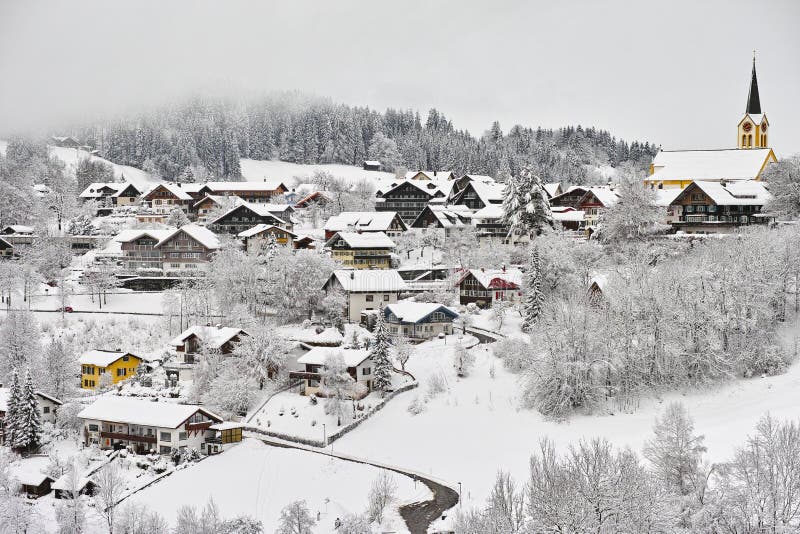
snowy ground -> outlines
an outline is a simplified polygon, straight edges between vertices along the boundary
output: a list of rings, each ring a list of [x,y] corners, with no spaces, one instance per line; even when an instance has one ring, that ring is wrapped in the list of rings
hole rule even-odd
[[[403,394],[363,425],[336,442],[336,450],[428,473],[453,483],[463,482],[465,505],[482,505],[497,470],[502,469],[512,472],[518,480],[526,476],[529,456],[543,437],[550,438],[561,451],[582,439],[604,437],[619,446],[629,446],[638,452],[650,434],[654,418],[669,401],[679,400],[685,404],[695,419],[696,430],[705,434],[709,460],[714,461],[726,460],[753,430],[757,420],[768,412],[777,418],[796,419],[800,414],[800,364],[795,364],[788,373],[780,376],[738,381],[703,392],[676,392],[657,399],[645,399],[635,413],[593,416],[576,416],[567,422],[548,421],[535,411],[519,408],[518,377],[507,372],[491,352],[491,345],[480,345],[473,350],[477,357],[475,369],[469,378],[458,379],[453,371],[450,352],[439,340],[422,344],[406,366],[422,384],[417,391]],[[416,394],[423,398],[431,375],[444,375],[448,390],[428,400],[426,412],[412,416],[406,409]]]
[[[119,165],[105,159],[94,156],[94,161],[102,161],[112,166],[116,177],[121,180],[124,176],[125,181],[131,182],[140,189],[145,190],[149,188],[152,184],[160,181],[143,170],[132,167],[123,165]],[[49,146],[49,154],[58,158],[74,171],[79,159],[90,157],[88,153],[79,149]]]
[[[274,532],[277,527],[281,508],[294,500],[305,500],[313,516],[320,513],[320,520],[314,534],[332,533],[335,519],[349,513],[361,513],[366,509],[368,489],[380,470],[374,467],[343,461],[317,454],[268,446],[254,439],[245,439],[243,443],[219,455],[211,457],[188,469],[176,473],[134,495],[131,500],[145,504],[164,515],[168,522],[174,524],[179,508],[184,505],[203,506],[211,496],[224,517],[246,514],[262,520],[265,532]],[[423,484],[415,484],[402,475],[391,474],[398,485],[398,504],[429,499],[431,494]],[[385,524],[384,531],[406,532],[403,520],[393,511],[392,526]]]
[[[366,179],[371,181],[392,179],[395,174],[381,171],[365,171],[360,167],[337,164],[304,165],[280,161],[241,159],[240,163],[242,176],[248,181],[261,181],[265,178],[278,179],[284,181],[285,185],[291,189],[295,183],[294,178],[299,178],[301,183],[311,182],[310,178],[315,171],[326,171],[338,178],[351,182],[355,182]]]

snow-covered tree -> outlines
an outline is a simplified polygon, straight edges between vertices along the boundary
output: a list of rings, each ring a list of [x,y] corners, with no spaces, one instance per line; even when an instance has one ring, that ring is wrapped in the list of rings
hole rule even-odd
[[[389,138],[379,131],[373,137],[368,152],[369,157],[380,162],[383,170],[391,172],[395,170],[402,162],[402,157],[398,150],[397,144],[393,139]]]
[[[67,227],[67,231],[70,235],[77,236],[89,236],[93,235],[96,229],[93,223],[92,217],[88,214],[80,214],[70,220]]]
[[[502,330],[502,327],[509,310],[514,307],[510,301],[504,300],[498,300],[492,304],[491,313],[495,326],[498,331]]]
[[[341,425],[345,419],[351,415],[350,411],[347,409],[345,401],[351,398],[355,382],[352,377],[348,372],[344,359],[341,353],[336,352],[327,355],[324,362],[322,374],[322,387],[325,398],[325,412],[329,414],[334,415],[337,419],[337,425]]]
[[[605,241],[632,240],[639,239],[670,228],[662,223],[665,211],[656,204],[657,197],[655,191],[644,186],[643,177],[637,174],[630,172],[620,178],[620,183],[615,191],[619,198],[617,202],[603,210],[598,221],[597,237]]]
[[[291,503],[282,509],[278,528],[275,534],[312,534],[316,521],[311,515],[305,501],[302,500]]]
[[[28,367],[37,369],[41,335],[36,319],[33,314],[27,311],[13,311],[5,314],[0,329],[0,381],[7,383],[14,368],[21,369]]]
[[[383,306],[380,306],[378,312],[373,334],[373,341],[370,347],[370,356],[373,366],[373,385],[374,389],[384,392],[391,388],[393,368],[390,357],[391,343],[390,334],[385,319]]]
[[[186,214],[182,209],[178,208],[173,208],[170,212],[168,217],[166,221],[166,225],[170,227],[179,228],[186,225],[190,223],[190,222]]]
[[[17,367],[12,369],[10,376],[11,377],[4,424],[5,443],[11,447],[16,441],[21,433],[21,424],[18,420],[21,410],[21,405],[23,401],[23,387],[20,383]]]
[[[67,471],[65,479],[66,481],[65,497],[56,509],[56,516],[58,527],[58,534],[81,534],[84,530],[86,523],[86,509],[81,498],[80,489],[80,476],[77,465],[74,462]]]
[[[395,336],[393,340],[393,344],[395,357],[395,361],[399,364],[401,370],[405,371],[405,367],[413,352],[413,346],[408,338],[401,334]]]
[[[533,243],[530,248],[528,267],[525,273],[523,312],[523,322],[522,329],[527,332],[530,332],[542,313],[542,309],[544,298],[542,290],[542,267],[539,256],[539,250],[537,244]]]
[[[96,509],[104,519],[110,533],[114,532],[115,519],[117,506],[125,490],[125,480],[117,462],[111,462],[100,469],[94,476],[97,483],[97,488],[93,497]]]
[[[42,423],[30,370],[27,370],[24,385],[20,388],[19,383],[12,379],[12,389],[10,393],[11,399],[8,406],[6,426],[8,434],[7,442],[13,450],[29,452],[37,447],[41,441]]]
[[[539,235],[546,226],[552,226],[552,216],[547,195],[541,177],[533,172],[529,167],[524,167],[517,176],[512,176],[506,183],[503,204],[504,219],[510,228],[510,236],[519,235]]]
[[[348,514],[341,518],[338,527],[336,527],[336,534],[372,534],[373,531],[367,518],[362,515]]]
[[[252,376],[244,366],[229,365],[224,367],[211,384],[211,388],[204,397],[205,402],[215,406],[226,412],[233,414],[244,414],[253,404],[259,392],[259,384],[257,378]]]
[[[267,380],[276,380],[286,364],[289,346],[285,339],[274,332],[269,332],[265,330],[260,330],[248,336],[243,336],[232,352],[235,357],[241,358],[245,366],[259,382],[261,389]]]
[[[368,497],[367,517],[371,521],[380,525],[383,521],[386,510],[395,500],[398,486],[392,475],[387,470],[382,470],[372,484]]]
[[[767,206],[767,211],[773,211],[789,217],[795,217],[800,214],[800,155],[796,155],[790,158],[785,158],[767,166],[761,178],[769,184],[769,190],[773,198]]]
[[[146,505],[133,502],[127,502],[120,510],[115,520],[115,532],[126,534],[171,534],[171,530],[165,519],[158,513],[149,509]]]
[[[456,372],[459,377],[465,377],[469,375],[475,362],[475,355],[471,352],[458,340],[454,349],[453,356],[453,362]]]

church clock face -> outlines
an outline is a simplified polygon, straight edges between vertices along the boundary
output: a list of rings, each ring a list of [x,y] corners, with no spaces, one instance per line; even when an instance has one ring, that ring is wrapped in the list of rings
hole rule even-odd
[[[767,130],[767,125],[766,123],[762,123],[761,126],[761,130],[762,132],[766,132]]]
[[[743,124],[743,129],[745,132],[749,132],[750,131],[752,127],[751,123],[747,122]]]

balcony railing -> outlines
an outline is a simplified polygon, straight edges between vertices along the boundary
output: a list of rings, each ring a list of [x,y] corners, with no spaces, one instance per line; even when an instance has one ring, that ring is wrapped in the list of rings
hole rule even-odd
[[[135,441],[152,444],[156,443],[156,436],[142,435],[115,432],[101,431],[99,435],[103,438],[107,438],[120,440]]]

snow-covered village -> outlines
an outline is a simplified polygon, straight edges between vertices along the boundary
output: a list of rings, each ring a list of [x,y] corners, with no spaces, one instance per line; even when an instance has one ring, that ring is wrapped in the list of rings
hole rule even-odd
[[[0,534],[767,534],[800,533],[800,44],[796,31],[800,5],[795,1],[555,2],[246,2],[0,1]]]

